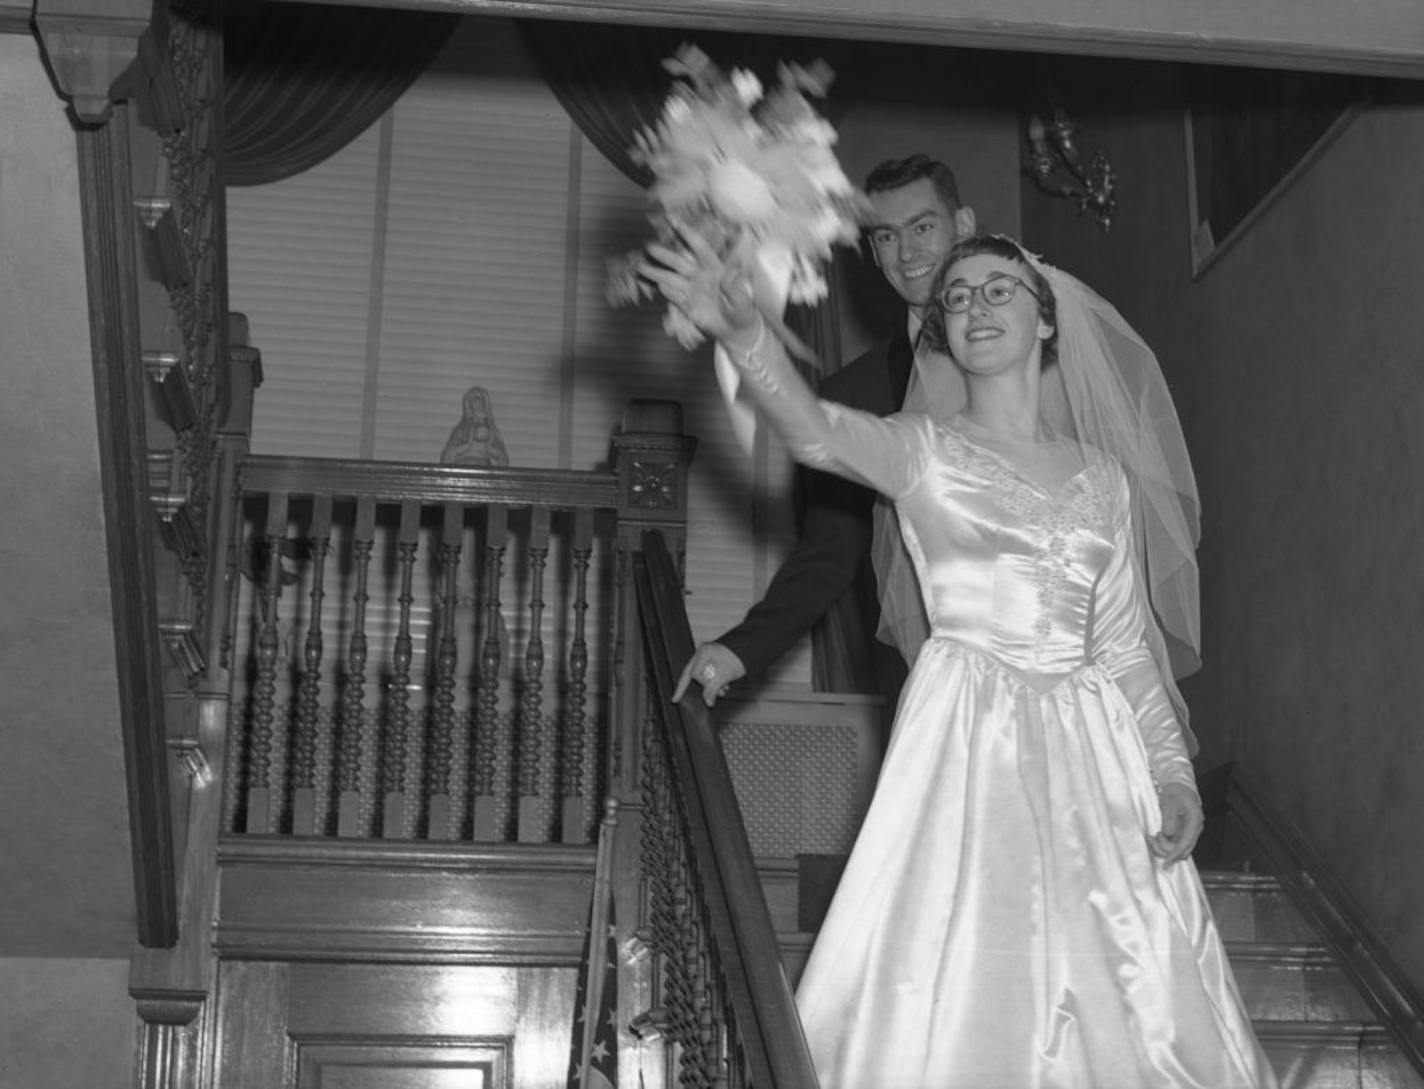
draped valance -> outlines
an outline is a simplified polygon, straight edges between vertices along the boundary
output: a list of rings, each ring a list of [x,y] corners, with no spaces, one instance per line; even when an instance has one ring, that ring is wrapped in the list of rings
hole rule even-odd
[[[226,182],[230,185],[259,185],[278,181],[309,169],[349,144],[387,111],[436,56],[459,21],[459,15],[318,4],[265,3],[233,6],[237,11],[224,22]]]
[[[672,79],[662,65],[687,41],[697,45],[722,69],[747,68],[768,84],[775,79],[778,62],[808,63],[825,59],[835,71],[850,60],[846,43],[796,38],[682,30],[665,28],[591,25],[577,22],[521,20],[519,30],[540,73],[583,134],[611,162],[640,185],[650,184],[651,175],[628,154],[636,133],[658,119]],[[840,108],[832,101],[820,104],[833,124],[839,120]]]

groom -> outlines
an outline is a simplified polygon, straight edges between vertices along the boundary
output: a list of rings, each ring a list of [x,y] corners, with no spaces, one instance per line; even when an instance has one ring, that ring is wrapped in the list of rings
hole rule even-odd
[[[857,581],[870,619],[869,632],[880,690],[893,700],[907,670],[897,651],[874,639],[878,607],[869,560],[875,495],[871,490],[826,473],[807,471],[806,508],[801,535],[762,597],[740,623],[715,641],[700,645],[682,672],[674,697],[679,700],[694,679],[701,685],[704,702],[710,707],[730,684],[746,675],[759,676],[789,649]],[[956,241],[975,232],[973,209],[961,204],[951,168],[920,153],[905,159],[883,161],[868,174],[864,188],[874,213],[865,237],[875,262],[908,309],[906,326],[824,380],[820,396],[884,416],[902,408],[914,360],[913,344],[932,301],[930,293],[936,270]]]

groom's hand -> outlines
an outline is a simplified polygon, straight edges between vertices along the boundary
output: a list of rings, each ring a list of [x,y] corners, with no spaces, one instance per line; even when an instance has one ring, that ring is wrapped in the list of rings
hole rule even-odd
[[[704,703],[710,708],[731,683],[745,676],[746,670],[740,658],[733,652],[721,644],[713,642],[700,645],[682,671],[673,695],[674,702],[680,701],[694,679],[701,685]]]

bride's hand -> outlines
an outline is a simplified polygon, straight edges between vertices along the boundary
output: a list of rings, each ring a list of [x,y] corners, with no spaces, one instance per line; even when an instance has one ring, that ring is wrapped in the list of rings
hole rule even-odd
[[[1152,852],[1166,867],[1190,856],[1204,825],[1202,805],[1195,791],[1179,783],[1167,783],[1160,792],[1162,830],[1148,841]]]
[[[700,329],[732,350],[746,350],[754,343],[760,331],[752,281],[746,270],[727,263],[699,233],[683,224],[676,227],[685,246],[681,249],[657,243],[650,244],[647,249],[651,261],[645,261],[639,273],[657,285],[663,296]]]

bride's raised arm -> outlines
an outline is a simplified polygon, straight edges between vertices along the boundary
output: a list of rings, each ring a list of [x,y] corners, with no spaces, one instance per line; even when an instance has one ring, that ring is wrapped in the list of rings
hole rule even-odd
[[[728,267],[697,233],[684,229],[685,250],[654,244],[647,250],[656,263],[645,264],[641,273],[657,285],[664,296],[716,342],[743,377],[742,388],[785,442],[792,456],[802,463],[856,480],[894,498],[901,495],[917,480],[923,468],[933,424],[927,418],[907,416],[883,418],[818,398],[792,364],[783,344],[770,330],[756,300],[765,294],[745,270]]]

